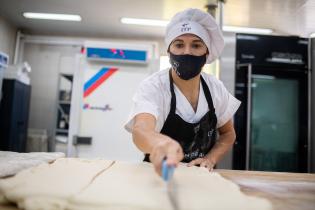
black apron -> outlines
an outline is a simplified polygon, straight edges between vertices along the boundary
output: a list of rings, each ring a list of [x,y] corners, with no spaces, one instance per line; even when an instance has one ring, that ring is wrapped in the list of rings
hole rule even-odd
[[[171,106],[170,111],[165,122],[161,131],[161,133],[170,137],[178,142],[181,146],[183,150],[184,154],[184,158],[181,162],[189,162],[197,158],[204,157],[211,149],[214,145],[216,140],[216,132],[217,118],[215,112],[211,95],[208,87],[202,76],[200,77],[203,90],[208,104],[209,110],[197,123],[188,123],[175,113],[176,109],[176,98],[174,90],[173,80],[171,74],[171,69],[169,72],[170,83],[171,99]],[[145,154],[144,161],[149,161],[149,154]]]

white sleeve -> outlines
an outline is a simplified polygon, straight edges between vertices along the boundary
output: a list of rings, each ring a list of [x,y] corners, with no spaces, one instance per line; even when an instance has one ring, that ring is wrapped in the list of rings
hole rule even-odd
[[[236,99],[233,95],[230,94],[221,81],[218,81],[218,104],[215,108],[218,122],[217,123],[217,128],[221,127],[225,124],[230,120],[231,120],[233,116],[239,107],[241,103],[240,101]]]
[[[132,128],[134,123],[134,117],[138,114],[143,113],[147,113],[152,114],[158,121],[158,119],[161,114],[162,99],[161,92],[158,87],[148,80],[145,80],[141,82],[141,83],[132,99],[132,105],[130,113],[127,122],[124,127],[128,132],[132,132]]]

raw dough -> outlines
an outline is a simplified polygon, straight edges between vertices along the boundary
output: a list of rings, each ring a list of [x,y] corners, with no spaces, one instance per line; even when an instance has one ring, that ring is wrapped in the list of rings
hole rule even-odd
[[[15,152],[4,151],[0,151],[0,178],[3,177],[14,175],[20,171],[43,163],[48,163],[52,162],[57,159],[65,156],[64,153],[56,152],[53,153],[43,152],[19,153]]]
[[[167,196],[166,185],[162,179],[155,173],[151,164],[147,163],[134,163],[116,162],[111,168],[96,179],[86,190],[75,196],[71,201],[70,209],[77,210],[85,210],[87,209],[92,210],[96,209],[101,210],[107,209],[114,210],[141,210],[139,209],[153,210],[172,209]]]
[[[46,164],[36,167],[30,170],[23,171],[12,178],[0,181],[0,190],[4,192],[5,198],[12,202],[17,202],[19,207],[29,210],[49,209],[72,210],[108,210],[139,210],[143,209],[150,210],[173,210],[168,197],[166,183],[155,173],[152,165],[148,163],[131,163],[102,160],[60,159],[50,165]],[[265,199],[249,196],[242,193],[237,185],[223,178],[217,173],[209,173],[205,168],[191,167],[187,167],[181,164],[176,170],[174,175],[175,189],[180,210],[198,210],[209,209],[224,210],[228,209],[239,210],[270,210],[272,207],[269,201]]]
[[[138,210],[142,209],[151,210],[172,210],[173,208],[167,196],[167,191],[166,184],[155,173],[151,164],[145,163],[136,164],[120,162],[116,162],[111,168],[96,179],[88,188],[71,199],[69,208],[75,210],[82,210],[86,209],[93,210],[113,209],[130,210]],[[272,209],[270,202],[264,199],[255,197],[248,196],[242,193],[237,185],[225,179],[219,173],[211,173],[204,168],[194,167],[188,167],[181,165],[176,170],[174,175],[175,187],[179,208],[181,210],[197,210],[208,209],[225,210],[229,209],[238,210],[268,210]]]
[[[2,191],[5,199],[1,199],[3,203],[5,200],[19,204],[19,208],[24,208],[28,210],[35,210],[43,209],[47,210],[65,209],[69,198],[83,190],[102,172],[111,166],[114,161],[102,160],[90,160],[66,158],[57,159],[53,164],[42,164],[36,167],[25,170],[19,173],[15,176],[11,178],[0,180],[0,195]]]
[[[179,209],[184,210],[191,210],[195,209],[201,210],[206,209],[227,210],[231,209],[236,210],[272,210],[272,205],[268,200],[261,198],[250,196],[248,196],[241,192],[239,186],[232,182],[222,177],[219,173],[213,172],[210,173],[207,169],[200,167],[187,167],[179,167],[174,176],[178,191]]]

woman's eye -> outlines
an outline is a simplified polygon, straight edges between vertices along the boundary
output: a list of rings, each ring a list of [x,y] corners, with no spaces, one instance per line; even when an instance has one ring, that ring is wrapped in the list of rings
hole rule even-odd
[[[195,49],[202,47],[201,46],[200,44],[194,44],[193,43],[192,48],[196,48]]]
[[[184,45],[179,43],[174,45],[176,46],[174,47],[178,48],[182,48]]]

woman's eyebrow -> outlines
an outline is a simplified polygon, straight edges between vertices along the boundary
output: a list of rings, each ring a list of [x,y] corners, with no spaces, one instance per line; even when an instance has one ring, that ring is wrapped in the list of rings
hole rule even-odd
[[[203,41],[199,39],[197,40],[193,40],[193,42],[203,42]]]
[[[175,41],[180,42],[184,42],[184,41],[180,39],[176,39],[172,42],[177,42]]]
[[[192,40],[192,42],[197,43],[201,42],[202,44],[203,42],[203,41],[199,39],[195,39],[197,40]],[[184,42],[184,40],[180,39],[176,39],[171,43],[178,42]]]

